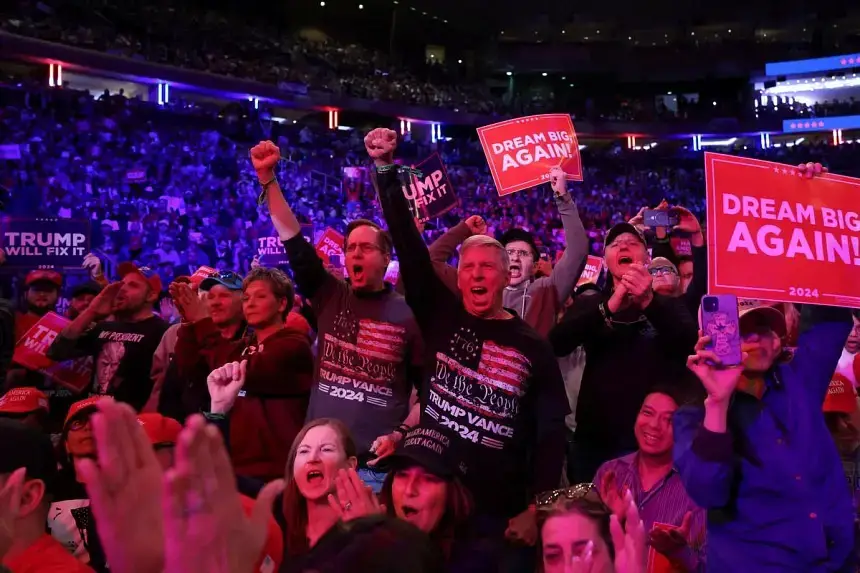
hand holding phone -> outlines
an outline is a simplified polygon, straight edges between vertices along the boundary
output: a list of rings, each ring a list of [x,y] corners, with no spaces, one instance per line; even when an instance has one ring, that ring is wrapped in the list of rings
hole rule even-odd
[[[643,217],[643,221],[645,226],[653,228],[662,227],[666,227],[671,228],[679,224],[679,216],[671,210],[644,210]]]
[[[711,338],[707,348],[719,357],[722,366],[732,366],[741,364],[744,360],[741,348],[741,335],[739,322],[738,301],[736,295],[707,295],[702,298],[701,305],[701,327],[704,335]]]

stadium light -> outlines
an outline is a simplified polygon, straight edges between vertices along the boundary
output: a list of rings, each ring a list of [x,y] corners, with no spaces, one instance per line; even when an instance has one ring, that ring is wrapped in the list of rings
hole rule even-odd
[[[855,78],[823,80],[820,83],[817,79],[813,79],[812,83],[807,83],[796,85],[790,85],[784,84],[769,88],[765,92],[773,95],[784,94],[792,94],[798,92],[804,92],[845,88],[856,87],[860,86],[860,78]]]
[[[716,146],[728,146],[733,144],[737,141],[738,137],[734,137],[724,140],[720,140],[702,141],[699,135],[699,147]]]

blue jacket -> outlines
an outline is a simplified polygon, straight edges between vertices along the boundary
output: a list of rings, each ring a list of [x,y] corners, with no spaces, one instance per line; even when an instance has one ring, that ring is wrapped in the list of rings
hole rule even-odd
[[[674,459],[690,498],[708,511],[707,558],[709,573],[766,573],[851,571],[851,555],[854,542],[854,513],[839,454],[824,421],[822,409],[827,390],[852,324],[850,313],[844,309],[810,306],[803,310],[812,320],[809,328],[801,334],[793,360],[776,366],[766,378],[767,388],[761,400],[740,391],[733,396],[728,415],[728,431],[722,435],[703,429],[704,408],[683,407],[674,415]]]

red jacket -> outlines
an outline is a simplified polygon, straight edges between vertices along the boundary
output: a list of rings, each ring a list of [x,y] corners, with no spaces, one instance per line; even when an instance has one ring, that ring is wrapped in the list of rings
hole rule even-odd
[[[283,477],[289,450],[295,437],[304,424],[309,399],[314,361],[308,337],[293,329],[285,328],[258,344],[254,334],[234,341],[224,339],[211,319],[207,318],[193,324],[184,324],[179,330],[175,351],[178,361],[192,361],[202,356],[212,370],[232,361],[248,360],[244,392],[237,400],[230,414],[230,429],[229,444],[235,471],[241,475],[267,480]]]

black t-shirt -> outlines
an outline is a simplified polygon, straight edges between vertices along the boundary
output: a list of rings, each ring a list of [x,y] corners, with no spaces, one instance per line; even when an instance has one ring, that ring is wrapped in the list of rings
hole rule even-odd
[[[94,357],[92,384],[90,394],[95,395],[109,395],[120,401],[128,403],[138,411],[144,406],[151,393],[153,384],[150,374],[153,356],[169,324],[155,315],[147,319],[136,322],[107,321],[99,323],[75,341],[60,336],[54,342],[48,352],[49,357],[56,360],[63,360],[89,355]]]
[[[436,423],[450,429],[454,435],[452,446],[466,485],[473,492],[477,513],[511,517],[526,508],[529,496],[558,486],[564,458],[564,420],[569,408],[558,364],[548,343],[520,318],[485,320],[467,313],[456,295],[449,291],[435,274],[427,249],[413,223],[398,180],[389,173],[378,176],[380,198],[399,259],[408,303],[413,310],[425,344],[425,374],[421,389],[422,423]]]
[[[98,534],[85,487],[77,481],[74,471],[70,469],[63,469],[60,473],[52,493],[53,499],[48,515],[47,526],[49,533],[80,561],[87,564],[99,573],[104,573],[109,570]]]

